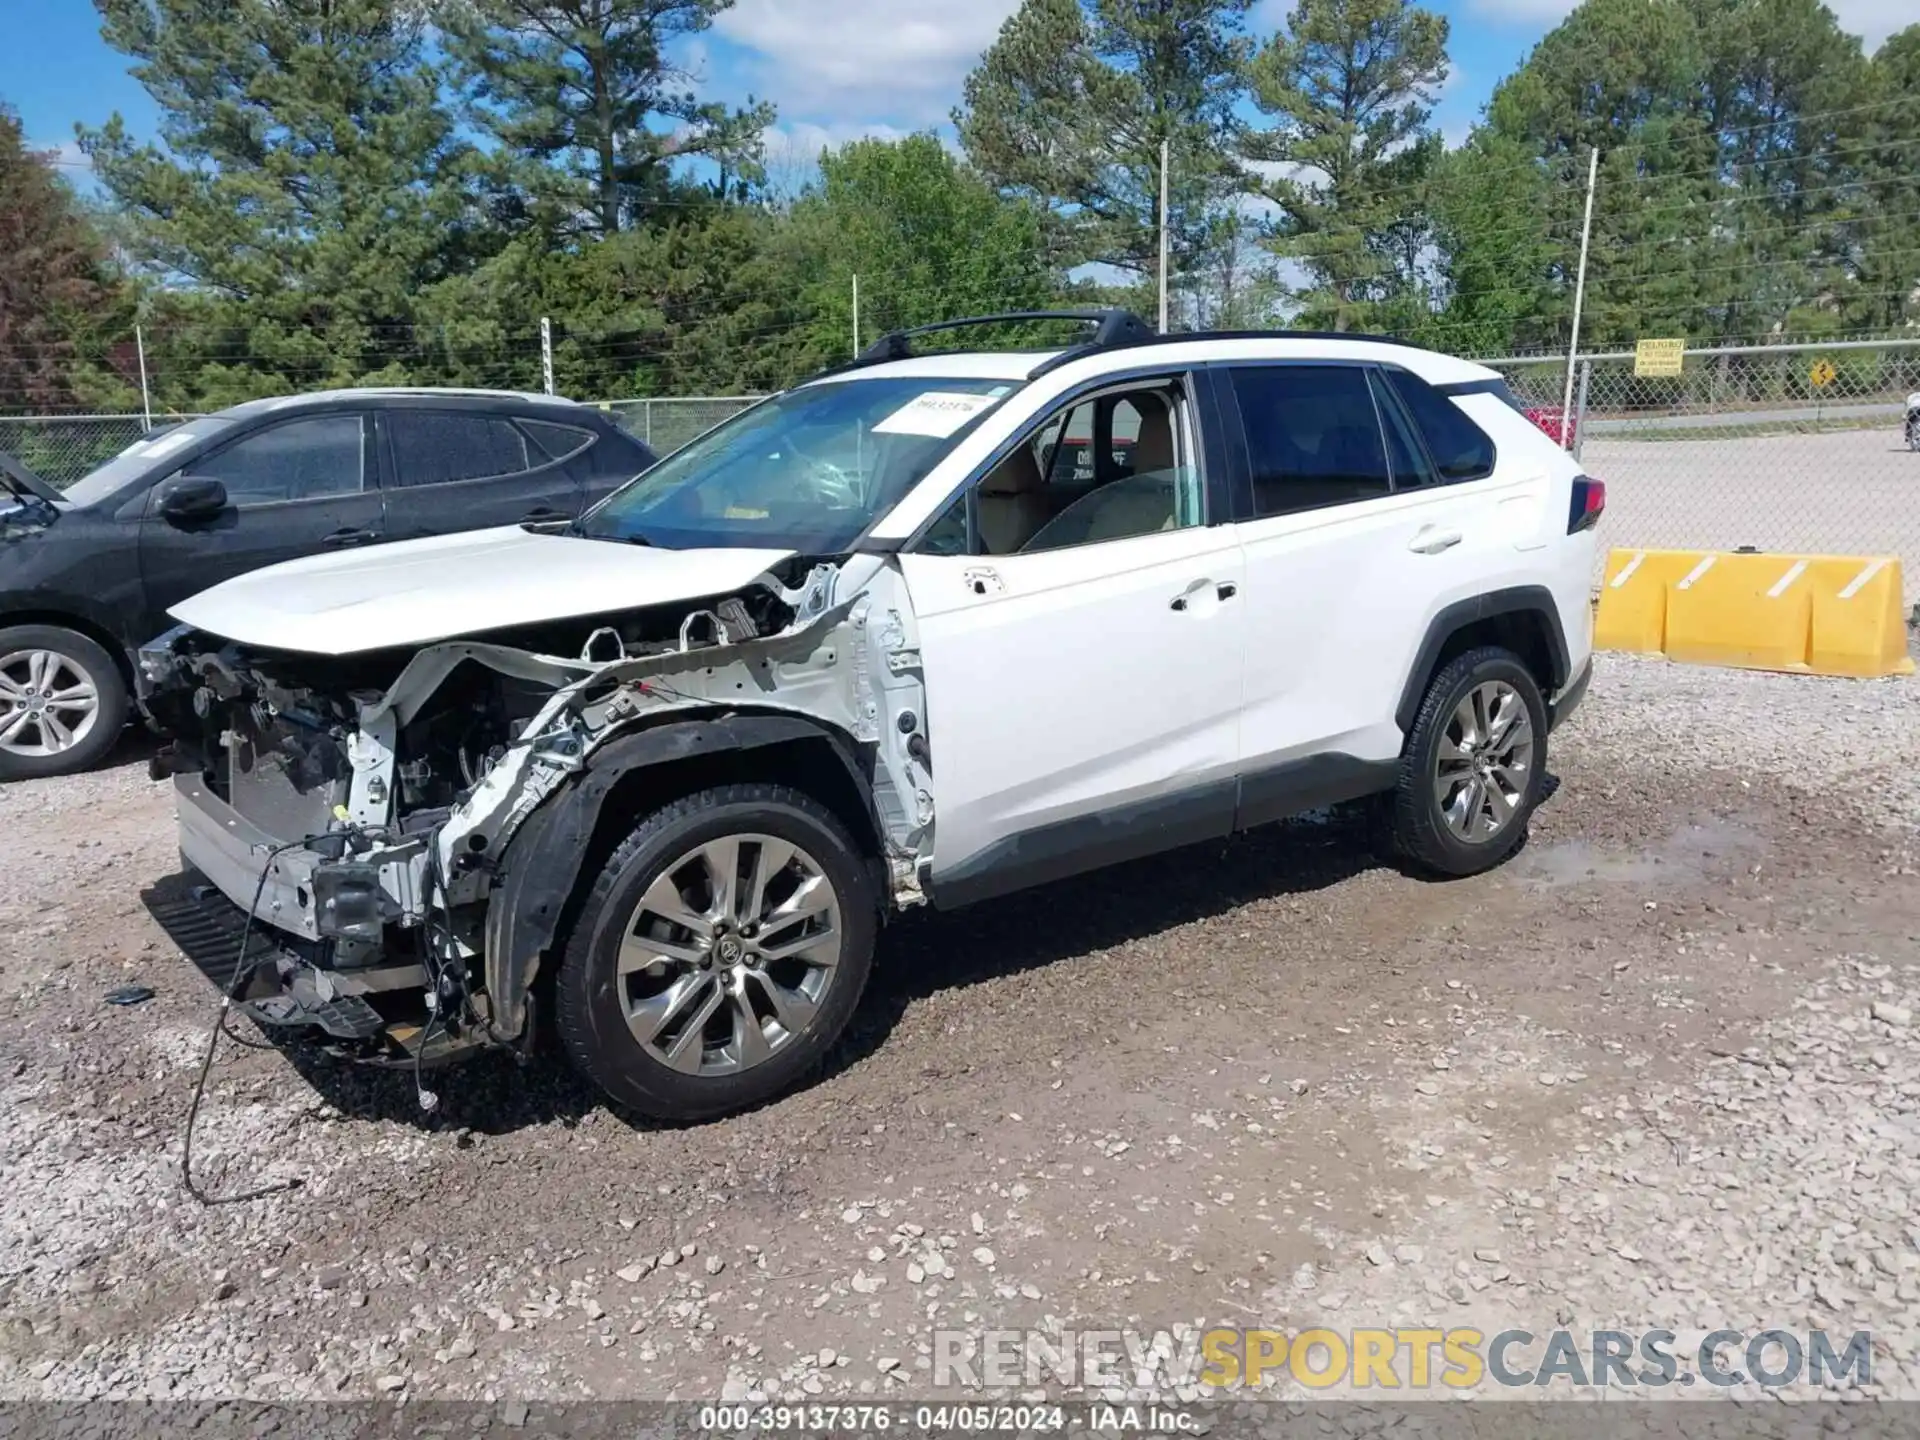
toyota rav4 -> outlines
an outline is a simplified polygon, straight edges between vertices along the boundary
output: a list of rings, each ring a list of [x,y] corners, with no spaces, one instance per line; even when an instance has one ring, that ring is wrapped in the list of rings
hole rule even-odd
[[[1085,339],[1057,352],[916,352],[925,331],[889,334],[855,362],[757,404],[680,450],[569,525],[523,525],[294,561],[230,580],[173,607],[179,625],[140,654],[142,703],[173,739],[154,764],[174,778],[183,859],[208,880],[196,899],[258,942],[232,980],[249,1015],[364,1059],[406,1064],[529,1042],[547,1015],[570,1059],[617,1101],[655,1118],[698,1120],[762,1101],[809,1074],[856,1010],[884,920],[907,907],[959,905],[1343,802],[1364,801],[1401,862],[1446,877],[1485,871],[1518,846],[1542,792],[1549,733],[1585,691],[1600,485],[1525,417],[1492,370],[1390,340],[1296,333],[1160,335],[1125,312],[1089,312]]]

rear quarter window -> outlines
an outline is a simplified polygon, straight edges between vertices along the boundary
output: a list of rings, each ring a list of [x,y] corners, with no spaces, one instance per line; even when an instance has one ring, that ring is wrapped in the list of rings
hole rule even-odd
[[[1494,472],[1497,454],[1493,441],[1452,400],[1418,378],[1402,370],[1387,371],[1390,383],[1421,432],[1441,482],[1446,483],[1483,479]]]

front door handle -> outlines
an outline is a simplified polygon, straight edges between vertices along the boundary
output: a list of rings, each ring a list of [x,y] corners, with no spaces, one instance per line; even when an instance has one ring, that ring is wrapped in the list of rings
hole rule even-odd
[[[1463,535],[1457,530],[1439,530],[1427,525],[1417,532],[1407,547],[1415,553],[1431,555],[1438,554],[1462,543]]]
[[[372,542],[378,538],[375,533],[369,530],[348,528],[335,531],[322,538],[321,544],[325,548],[348,548]]]
[[[1181,594],[1174,597],[1170,603],[1170,608],[1178,613],[1187,611],[1193,598],[1211,587],[1220,601],[1231,600],[1237,593],[1237,584],[1230,582],[1216,583],[1208,579],[1193,581]]]

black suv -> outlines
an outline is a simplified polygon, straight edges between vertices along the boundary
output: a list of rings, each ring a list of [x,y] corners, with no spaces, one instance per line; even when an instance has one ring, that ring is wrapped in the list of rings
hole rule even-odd
[[[0,781],[83,770],[108,752],[129,715],[130,652],[169,626],[168,607],[221,581],[268,564],[339,548],[505,525],[565,522],[653,463],[655,454],[600,410],[552,397],[483,391],[363,389],[254,401],[148,435],[61,493],[0,451]]]

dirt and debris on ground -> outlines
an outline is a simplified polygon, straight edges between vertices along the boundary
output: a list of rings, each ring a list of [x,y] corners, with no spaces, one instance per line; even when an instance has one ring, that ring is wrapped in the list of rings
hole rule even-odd
[[[1920,1395],[1920,686],[1699,670],[1604,656],[1586,706],[1551,743],[1556,788],[1512,864],[1471,882],[1427,884],[1378,867],[1343,820],[1311,820],[890,930],[856,1030],[821,1083],[751,1114],[691,1129],[636,1128],[554,1064],[482,1063],[434,1075],[440,1111],[422,1114],[410,1077],[224,1045],[196,1136],[196,1168],[217,1191],[299,1180],[263,1201],[202,1209],[180,1187],[181,1122],[217,998],[148,917],[142,894],[178,868],[167,789],[147,782],[136,743],[102,773],[0,790],[0,1396],[15,1398],[789,1399],[932,1394],[935,1331],[1131,1329],[1183,1337],[1209,1326],[1673,1328],[1685,1346],[1716,1327],[1874,1332],[1871,1394]],[[1115,1393],[1177,1394],[1182,1381],[1149,1363]],[[156,992],[137,1006],[104,1003],[128,985]]]

